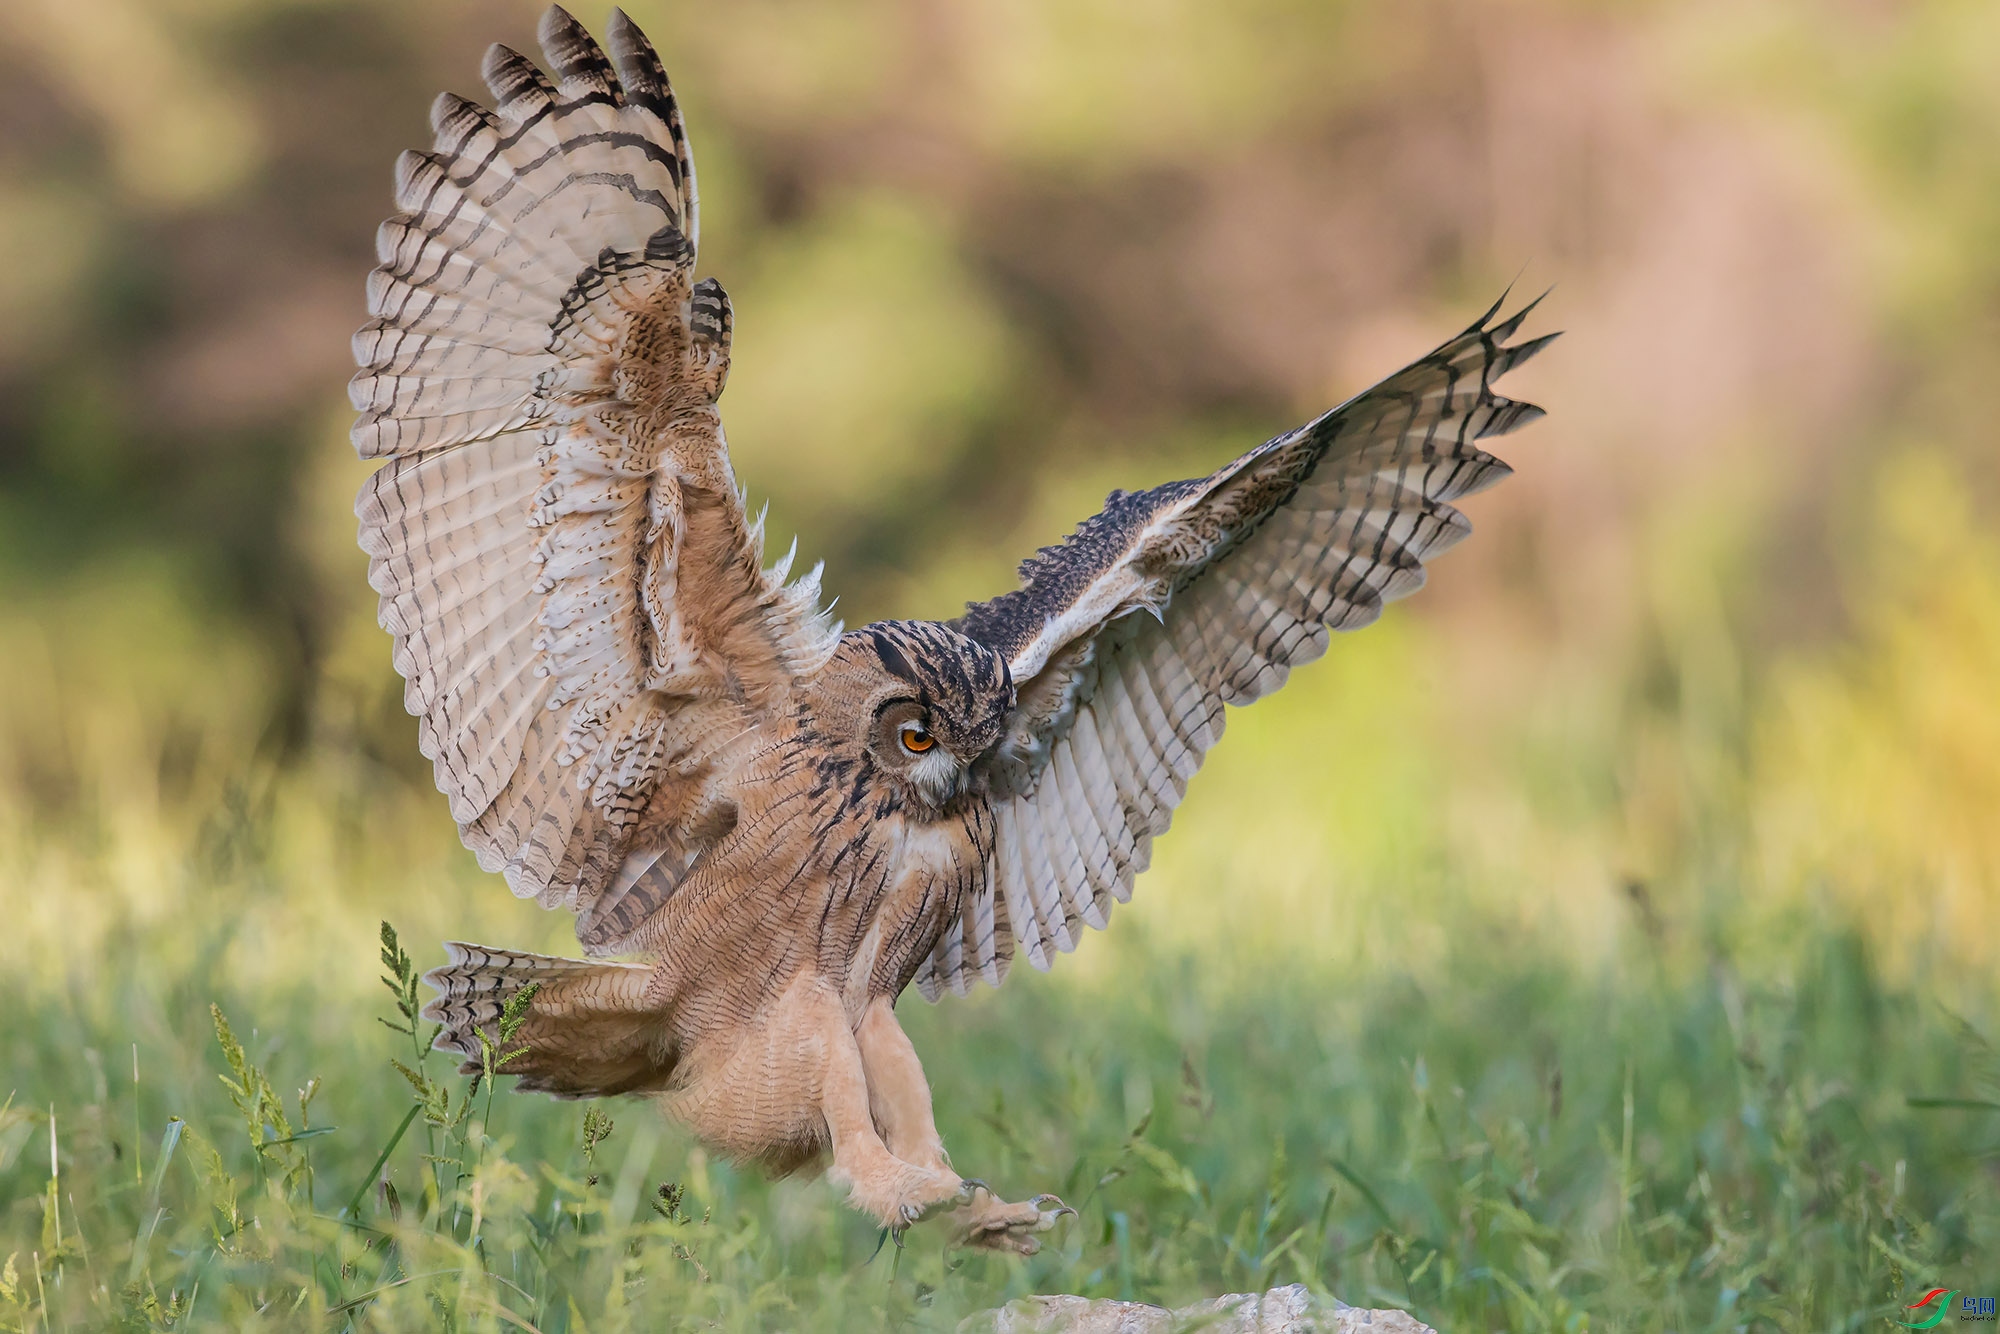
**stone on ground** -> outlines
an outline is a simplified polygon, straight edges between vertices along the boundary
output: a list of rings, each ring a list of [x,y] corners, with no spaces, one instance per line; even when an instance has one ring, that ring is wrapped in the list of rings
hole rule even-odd
[[[959,1326],[959,1334],[1176,1334],[1184,1330],[1219,1334],[1436,1334],[1405,1311],[1356,1309],[1339,1302],[1324,1303],[1314,1299],[1304,1285],[1295,1284],[1259,1293],[1230,1294],[1174,1310],[1144,1303],[1065,1296],[1037,1296],[1019,1299],[1002,1308],[970,1317]]]

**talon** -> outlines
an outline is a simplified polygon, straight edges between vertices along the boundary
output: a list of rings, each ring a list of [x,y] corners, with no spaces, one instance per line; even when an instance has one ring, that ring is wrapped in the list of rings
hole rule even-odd
[[[974,1178],[961,1178],[961,1184],[962,1188],[961,1197],[962,1202],[970,1202],[976,1192],[982,1190],[986,1191],[989,1195],[993,1193],[988,1183],[980,1179]]]
[[[972,1207],[958,1218],[957,1244],[984,1247],[1030,1256],[1038,1252],[1041,1244],[1034,1235],[1050,1230],[1065,1214],[1076,1216],[1078,1212],[1053,1194],[1040,1194],[1021,1204],[1008,1203],[990,1195],[988,1200]]]
[[[1064,1203],[1060,1198],[1052,1194],[1043,1194],[1035,1197],[1031,1202],[1037,1209],[1046,1215],[1047,1221],[1043,1226],[1052,1226],[1055,1220],[1064,1215],[1079,1217],[1078,1211]]]

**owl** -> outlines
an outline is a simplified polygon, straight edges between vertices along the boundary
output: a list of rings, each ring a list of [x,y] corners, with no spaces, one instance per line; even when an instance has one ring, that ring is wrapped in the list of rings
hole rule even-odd
[[[1020,586],[950,622],[888,621],[845,632],[821,607],[819,568],[793,581],[790,555],[771,563],[731,466],[718,406],[730,369],[732,306],[714,277],[695,279],[699,226],[695,169],[680,113],[655,50],[622,12],[610,16],[607,50],[557,7],[538,30],[550,73],[501,45],[484,59],[491,109],[446,93],[433,104],[434,147],[397,163],[395,216],[381,227],[352,388],[359,454],[384,461],[358,495],[359,538],[421,743],[467,846],[518,895],[573,913],[584,960],[452,942],[429,980],[438,1047],[475,1059],[509,1000],[532,986],[506,1069],[522,1088],[568,1097],[647,1095],[717,1150],[783,1173],[821,1161],[853,1205],[896,1232],[938,1215],[959,1243],[1027,1253],[1067,1209],[1051,1194],[1012,1203],[953,1167],[935,1124],[928,1081],[893,1008],[912,983],[927,1000],[1002,981],[1017,954],[1043,970],[1125,901],[1232,707],[1248,704],[1425,580],[1425,563],[1469,531],[1452,502],[1508,474],[1477,442],[1534,420],[1541,410],[1497,395],[1493,383],[1549,340],[1514,340],[1527,311],[1479,322],[1371,389],[1201,478],[1109,497],[1102,511],[1022,565]]]

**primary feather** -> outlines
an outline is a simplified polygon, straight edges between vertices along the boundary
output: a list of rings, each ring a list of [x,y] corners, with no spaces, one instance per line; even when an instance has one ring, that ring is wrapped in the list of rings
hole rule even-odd
[[[783,571],[761,571],[761,533],[747,522],[714,405],[727,374],[730,316],[719,285],[692,281],[699,225],[695,172],[676,101],[651,45],[621,13],[612,16],[609,59],[573,17],[552,8],[539,35],[555,81],[518,53],[496,45],[484,64],[494,110],[445,94],[433,107],[433,150],[405,155],[396,172],[398,214],[381,227],[369,296],[373,321],[356,336],[355,447],[385,461],[357,500],[360,536],[423,746],[468,845],[521,894],[590,914],[606,946],[633,914],[599,902],[609,888],[656,905],[719,815],[695,790],[730,738],[788,702],[793,681],[825,660],[838,631],[818,612],[816,577],[787,586]]]
[[[1110,496],[1103,511],[1022,565],[1022,588],[969,608],[956,627],[1007,658],[1020,694],[999,746],[981,761],[1000,834],[992,879],[1027,956],[1038,968],[1075,946],[1079,926],[1103,927],[1111,902],[1123,902],[1225,721],[1224,707],[1248,704],[1282,685],[1293,667],[1325,653],[1329,631],[1359,629],[1424,582],[1426,562],[1466,536],[1470,525],[1450,503],[1506,476],[1507,466],[1475,443],[1533,421],[1542,410],[1498,395],[1493,382],[1547,345],[1555,335],[1510,344],[1534,303],[1495,325],[1498,304],[1457,338],[1305,426],[1265,443],[1208,477]],[[976,949],[951,932],[917,979],[927,996],[1005,973],[1007,958],[990,939]]]

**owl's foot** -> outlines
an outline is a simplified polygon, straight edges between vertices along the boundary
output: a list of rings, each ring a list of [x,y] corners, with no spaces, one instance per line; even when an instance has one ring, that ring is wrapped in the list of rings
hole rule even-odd
[[[980,1184],[962,1180],[954,1173],[907,1164],[891,1159],[883,1171],[865,1176],[857,1175],[848,1183],[850,1201],[856,1208],[871,1215],[898,1236],[910,1226],[944,1212],[969,1206]]]
[[[1051,1194],[1038,1195],[1028,1202],[1016,1204],[1000,1200],[980,1183],[975,1201],[954,1211],[947,1219],[955,1244],[1034,1255],[1041,1247],[1035,1234],[1049,1231],[1063,1214],[1075,1215],[1076,1211]]]

